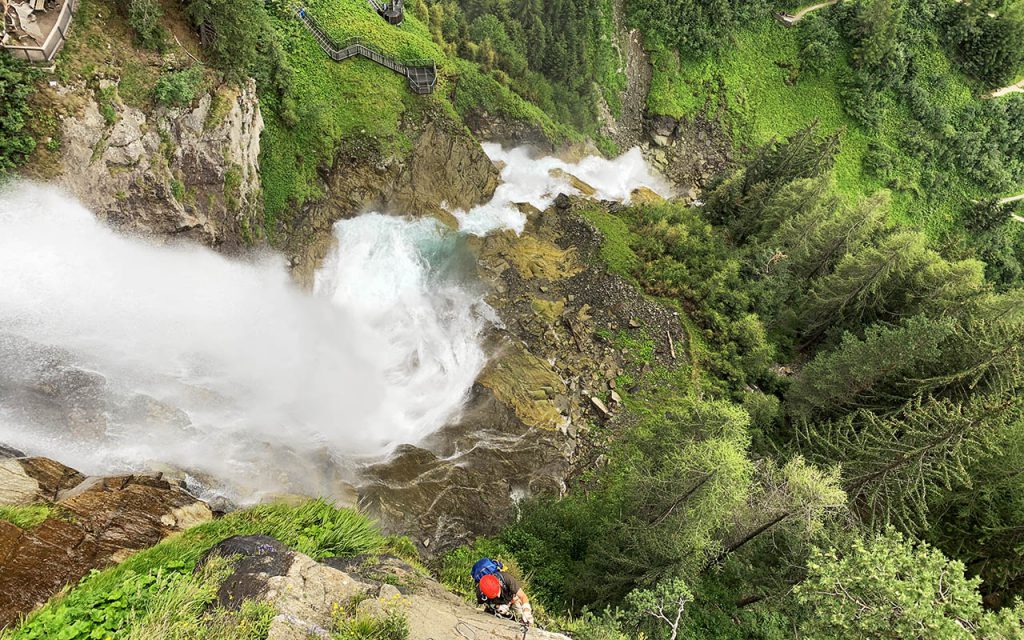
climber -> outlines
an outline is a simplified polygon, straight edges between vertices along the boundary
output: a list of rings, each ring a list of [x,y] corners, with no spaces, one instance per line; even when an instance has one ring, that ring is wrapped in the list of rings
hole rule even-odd
[[[517,617],[523,624],[528,626],[533,624],[532,609],[527,596],[515,578],[509,573],[503,570],[503,566],[500,562],[484,557],[473,566],[472,576],[477,585],[477,599],[479,604],[483,604],[487,612],[503,617]],[[514,607],[515,616],[511,613]]]

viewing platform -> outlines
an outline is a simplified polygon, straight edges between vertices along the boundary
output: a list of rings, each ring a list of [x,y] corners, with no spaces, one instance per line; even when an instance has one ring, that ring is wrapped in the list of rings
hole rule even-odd
[[[380,3],[375,0],[368,0],[368,2],[375,11],[390,24],[395,26],[400,25],[404,22],[404,0],[394,0],[391,2]]]
[[[3,30],[0,39],[0,47],[15,57],[34,63],[44,63],[51,62],[63,47],[75,13],[78,7],[78,0],[0,0],[0,10],[3,16]]]

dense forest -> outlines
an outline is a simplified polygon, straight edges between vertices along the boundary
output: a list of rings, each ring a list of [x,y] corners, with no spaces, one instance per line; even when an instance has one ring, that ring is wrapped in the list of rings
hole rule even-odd
[[[567,498],[526,504],[521,519],[496,540],[479,542],[477,550],[515,557],[550,610],[581,616],[580,638],[638,637],[733,638],[907,638],[1019,638],[1024,584],[1022,440],[1021,359],[1024,313],[1019,290],[986,280],[984,262],[948,249],[937,251],[922,233],[888,222],[888,201],[884,194],[849,206],[836,196],[829,170],[840,140],[806,130],[760,149],[750,160],[709,187],[705,206],[664,205],[629,208],[616,219],[594,218],[616,250],[609,266],[656,296],[685,309],[695,324],[691,348],[701,353],[693,368],[656,367],[642,378],[620,380],[635,419],[602,450],[608,465],[586,474]]]
[[[1021,4],[863,0],[830,7],[795,27],[800,49],[794,84],[819,78],[837,50],[845,66],[834,78],[846,118],[868,131],[898,121],[898,133],[870,140],[860,170],[884,187],[852,197],[834,171],[847,131],[815,124],[749,150],[740,166],[708,185],[702,206],[646,206],[591,217],[604,234],[609,267],[691,318],[692,367],[655,366],[641,377],[622,376],[632,420],[593,453],[606,464],[585,472],[564,499],[527,502],[518,522],[496,539],[479,541],[472,552],[514,558],[552,617],[585,638],[1011,638],[1024,634],[1024,532],[1021,367],[1024,310],[1020,291],[1024,243],[1011,204],[998,204],[996,194],[1019,192],[1024,184],[1024,100],[949,100],[965,83],[976,96],[1019,78],[1024,68],[1024,16]],[[670,51],[680,67],[718,55],[747,24],[782,8],[758,2],[663,2],[625,2],[626,20],[641,30],[651,51]],[[534,12],[467,2],[444,5],[443,36],[507,73],[514,88],[524,68],[539,72],[559,91],[573,88],[544,54],[564,46],[528,24]],[[955,210],[942,225],[913,224],[938,197]],[[892,193],[916,201],[909,220],[893,211]],[[934,56],[947,56],[957,68],[935,68]],[[569,22],[558,34],[587,33]],[[546,24],[575,17],[554,13]]]

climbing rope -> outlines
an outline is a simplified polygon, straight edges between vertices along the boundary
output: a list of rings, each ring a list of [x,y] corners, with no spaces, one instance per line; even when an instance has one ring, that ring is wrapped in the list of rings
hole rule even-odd
[[[477,631],[484,631],[463,620],[459,620],[454,627],[454,631],[459,635],[466,640],[478,640]],[[522,639],[526,640],[529,630],[529,626],[518,622],[519,629],[522,633]],[[433,640],[431,637],[426,640]]]
[[[454,630],[466,640],[476,640],[476,628],[464,621],[460,621],[455,625]],[[462,630],[464,626],[466,630]]]

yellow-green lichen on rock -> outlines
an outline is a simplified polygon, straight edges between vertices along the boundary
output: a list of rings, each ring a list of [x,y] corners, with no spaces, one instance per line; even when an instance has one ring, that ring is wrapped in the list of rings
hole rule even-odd
[[[544,429],[556,429],[566,421],[555,404],[555,397],[566,394],[566,386],[548,363],[526,351],[520,344],[508,344],[503,352],[491,362],[478,379],[479,383],[491,390],[499,401],[511,407],[518,418],[528,425]]]
[[[557,280],[570,277],[580,272],[583,268],[579,261],[576,248],[562,249],[552,242],[533,236],[524,236],[518,238],[507,247],[506,256],[524,279],[540,278],[550,280]]]

